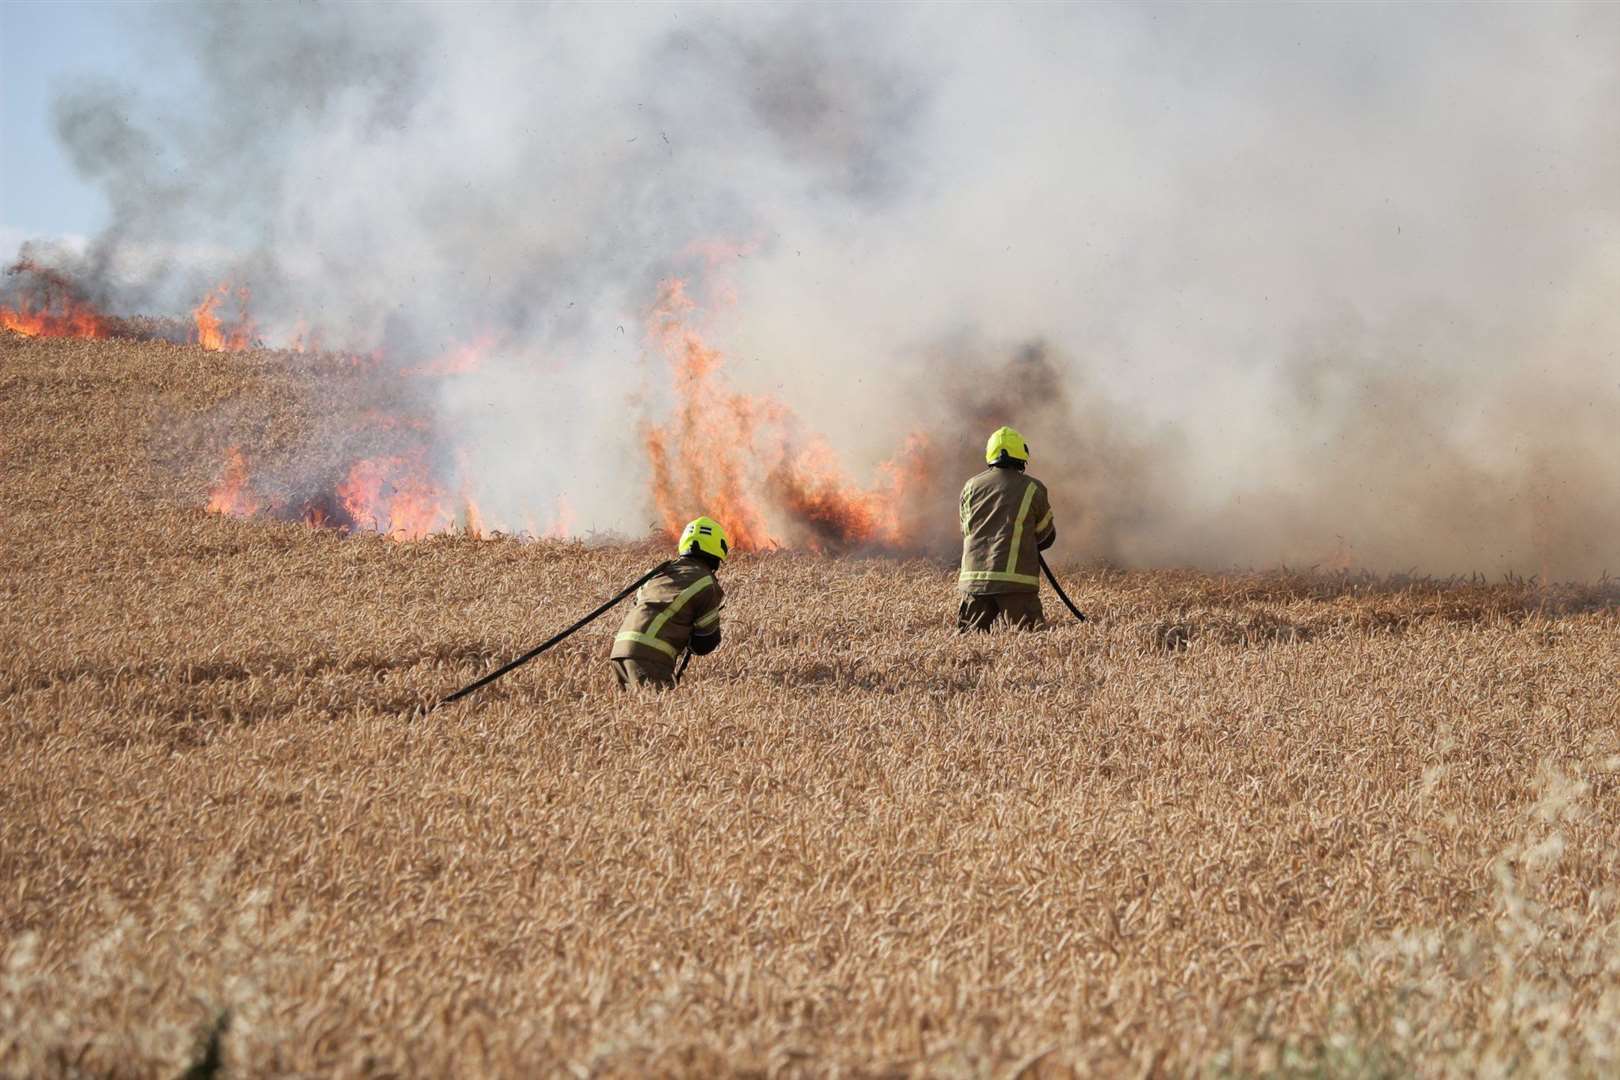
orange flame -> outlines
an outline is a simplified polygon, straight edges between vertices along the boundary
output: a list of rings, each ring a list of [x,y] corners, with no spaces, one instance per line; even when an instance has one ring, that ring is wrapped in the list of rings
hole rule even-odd
[[[300,354],[320,351],[321,345],[319,331],[310,329],[306,321],[300,317],[295,324],[287,346],[288,350]]]
[[[384,533],[394,539],[419,539],[435,533],[452,531],[456,523],[444,493],[432,480],[419,457],[393,456],[363,459],[352,466],[346,479],[336,487],[336,493],[344,508],[358,525]]]
[[[192,313],[196,329],[196,343],[211,351],[242,351],[250,347],[254,336],[254,326],[248,314],[249,291],[245,286],[234,291],[237,301],[237,318],[234,326],[226,327],[216,313],[220,301],[231,296],[232,291],[228,283],[223,283],[209,293]]]
[[[6,269],[7,276],[22,276],[31,283],[23,289],[16,307],[0,306],[0,328],[28,337],[100,339],[110,336],[109,320],[83,299],[76,284],[62,272],[43,267],[25,258]]]
[[[768,420],[774,410],[769,403],[726,391],[715,376],[724,361],[719,351],[710,347],[684,322],[695,305],[686,295],[684,281],[665,281],[653,313],[653,333],[674,370],[678,408],[669,426],[648,426],[644,435],[652,470],[653,495],[663,531],[673,540],[689,518],[705,513],[723,522],[736,549],[756,550],[772,544],[763,514],[748,491],[746,459],[755,442],[755,430]]]
[[[401,368],[401,374],[416,376],[437,376],[469,374],[479,369],[489,351],[494,347],[496,340],[493,335],[483,334],[468,343],[454,346],[441,355],[422,364]]]
[[[433,463],[442,459],[434,427],[428,416],[372,406],[351,413],[354,427],[366,431],[366,438],[394,449],[348,458],[335,475],[322,466],[317,489],[289,503],[261,499],[246,490],[246,466],[239,451],[232,447],[223,471],[224,478],[211,495],[209,506],[214,511],[244,515],[261,513],[278,520],[299,521],[313,528],[344,532],[375,531],[395,540],[411,540],[458,531],[476,538],[487,534],[483,512],[465,488],[453,498],[443,470]],[[246,315],[247,290],[235,291],[242,309],[238,327],[228,332],[220,323],[216,308],[233,293],[226,285],[211,292],[194,311],[198,342],[208,348],[233,349],[252,347],[252,324]],[[450,374],[473,369],[495,340],[487,337],[450,350],[441,357],[418,368],[401,368],[389,374],[424,376]],[[337,358],[340,365],[377,375],[383,374],[380,351]],[[465,477],[469,468],[463,454],[455,472]],[[294,339],[295,345],[305,345],[301,327]],[[294,486],[308,491],[308,479]]]
[[[67,301],[60,313],[32,309],[26,302],[16,309],[0,307],[0,327],[25,336],[33,337],[98,339],[106,336],[101,317],[93,309]]]
[[[558,495],[556,499],[556,514],[551,525],[546,528],[541,536],[547,539],[566,539],[573,535],[576,523],[576,515],[572,505],[566,496]]]
[[[211,490],[208,508],[209,512],[241,516],[250,516],[258,511],[262,504],[249,487],[248,467],[243,455],[238,447],[232,445],[227,452],[227,459],[221,478]]]
[[[644,441],[651,468],[652,495],[662,531],[673,540],[688,519],[704,513],[723,522],[736,550],[754,550],[797,542],[816,550],[843,550],[855,547],[905,547],[908,542],[906,499],[926,477],[926,440],[914,435],[900,455],[879,467],[884,481],[867,490],[846,479],[832,450],[821,437],[800,437],[793,412],[772,398],[740,394],[726,388],[721,377],[724,356],[688,324],[695,306],[681,279],[664,282],[651,317],[651,336],[673,368],[677,407],[668,424],[645,426]],[[780,511],[777,527],[771,524],[771,510]]]
[[[928,442],[924,435],[912,434],[900,454],[878,466],[883,481],[872,488],[863,490],[844,483],[830,449],[819,437],[781,465],[767,480],[772,494],[809,533],[807,541],[815,549],[859,547],[903,548],[909,546],[912,532],[907,527],[909,502],[928,482]]]
[[[694,304],[682,280],[664,281],[650,318],[649,338],[670,363],[677,404],[665,423],[643,425],[659,528],[673,539],[689,518],[708,513],[724,522],[736,549],[747,551],[788,544],[823,550],[911,548],[921,500],[931,485],[928,443],[915,434],[896,457],[880,465],[878,481],[869,487],[850,482],[828,442],[804,430],[791,410],[774,398],[735,392],[724,379],[724,357],[693,325]],[[396,449],[347,461],[334,484],[331,472],[317,493],[291,505],[267,502],[250,488],[247,461],[233,446],[208,503],[210,511],[247,516],[260,513],[321,528],[376,531],[399,541],[458,531],[477,538],[486,534],[485,515],[466,491],[454,497],[437,462],[443,459],[431,425],[424,417],[372,408],[356,417],[361,426],[386,435]],[[193,310],[198,342],[209,349],[248,349],[253,337],[246,290],[220,285]],[[475,370],[495,341],[486,335],[419,366],[394,369],[406,376],[440,376]],[[568,499],[559,496],[554,517],[540,535],[551,539],[574,535],[577,517]],[[219,305],[235,295],[240,317],[231,329],[221,323]],[[376,368],[380,356],[350,358],[352,364]]]

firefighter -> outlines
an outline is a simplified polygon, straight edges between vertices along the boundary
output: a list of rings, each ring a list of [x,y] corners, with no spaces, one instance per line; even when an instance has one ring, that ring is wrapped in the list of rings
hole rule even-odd
[[[676,686],[676,662],[684,650],[700,656],[716,650],[721,642],[720,611],[724,594],[714,575],[729,555],[729,543],[722,525],[708,517],[699,517],[686,525],[677,544],[678,558],[640,587],[613,644],[611,659],[618,685],[625,690],[649,686],[661,690]]]
[[[1003,426],[990,436],[986,449],[988,468],[967,481],[960,498],[960,520],[964,543],[958,589],[961,595],[958,617],[958,632],[987,631],[999,617],[1015,627],[1036,628],[1045,622],[1039,598],[1039,552],[1051,546],[1057,537],[1046,486],[1024,472],[1029,458],[1029,446],[1016,430]]]

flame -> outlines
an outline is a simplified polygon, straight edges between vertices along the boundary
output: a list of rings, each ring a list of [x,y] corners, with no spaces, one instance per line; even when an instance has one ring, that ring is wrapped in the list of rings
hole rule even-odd
[[[435,533],[452,531],[456,523],[444,492],[432,480],[419,454],[361,459],[352,466],[346,479],[336,487],[336,495],[351,518],[361,527],[375,530],[396,539],[419,539]]]
[[[208,509],[212,513],[229,514],[237,516],[251,516],[259,510],[262,504],[249,486],[248,465],[239,447],[233,446],[228,449],[226,463],[220,479],[211,490]]]
[[[828,441],[805,430],[792,411],[773,397],[736,392],[725,379],[725,358],[694,325],[697,306],[680,278],[663,282],[649,320],[649,340],[670,364],[676,404],[666,422],[643,425],[659,528],[673,540],[688,519],[706,513],[724,522],[737,551],[799,544],[823,552],[855,548],[906,549],[911,547],[922,494],[930,488],[928,443],[913,435],[897,455],[879,467],[876,483],[866,487],[849,481]],[[245,456],[232,446],[208,506],[213,512],[265,516],[343,532],[374,531],[396,540],[413,540],[444,533],[486,536],[485,516],[467,489],[468,462],[442,443],[427,417],[384,407],[365,408],[353,416],[358,445],[368,449],[324,469],[311,495],[307,477],[290,485],[305,492],[288,502],[268,501],[251,490]],[[249,348],[254,334],[247,313],[248,291],[221,284],[193,310],[197,342],[210,349],[231,350]],[[486,334],[416,366],[382,366],[380,353],[349,356],[350,364],[375,376],[442,377],[476,370],[497,342]],[[569,499],[560,496],[542,538],[573,536],[577,518]],[[234,327],[223,325],[218,308],[234,295],[239,311]],[[738,256],[717,248],[708,261]],[[294,335],[294,347],[304,347],[302,329]]]
[[[652,333],[673,368],[678,406],[669,426],[648,426],[643,434],[652,470],[653,497],[664,533],[674,540],[688,519],[705,513],[723,522],[735,548],[749,551],[774,546],[763,514],[747,490],[750,472],[745,463],[752,454],[756,430],[770,419],[770,403],[726,391],[717,377],[724,358],[685,323],[695,304],[687,297],[684,281],[674,279],[664,282],[652,316]]]
[[[912,531],[907,527],[910,498],[926,488],[930,474],[927,437],[915,432],[898,455],[879,465],[880,483],[869,489],[854,488],[843,481],[830,449],[819,437],[772,473],[767,483],[774,496],[810,533],[809,544],[815,549],[859,547],[903,548],[909,545]]]
[[[293,506],[269,503],[251,490],[248,465],[239,447],[230,447],[219,481],[211,491],[208,506],[210,512],[247,517],[262,513],[274,519],[298,521],[313,529],[332,529],[340,532],[375,531],[395,540],[415,540],[456,530],[456,518],[444,490],[433,481],[421,455],[413,453],[365,458],[350,465],[344,478],[327,494],[319,494]],[[464,496],[466,534],[478,538],[486,534],[483,519],[474,499]]]
[[[576,514],[570,501],[563,494],[556,497],[556,512],[552,524],[545,529],[541,536],[547,539],[565,539],[573,535],[576,523]]]
[[[399,369],[401,374],[413,376],[439,376],[468,374],[478,370],[489,352],[496,344],[495,336],[484,334],[465,344],[455,345],[439,356],[422,364]]]
[[[33,285],[24,288],[16,307],[0,306],[0,328],[29,337],[101,339],[109,336],[109,320],[83,299],[78,287],[65,275],[23,259],[7,269],[7,276],[28,275]]]
[[[310,329],[306,321],[301,318],[296,321],[287,346],[288,350],[300,354],[320,351],[322,346],[319,331]]]
[[[661,530],[673,540],[688,519],[705,513],[724,523],[735,549],[747,551],[799,542],[815,550],[844,550],[857,547],[905,547],[909,542],[907,498],[927,478],[927,440],[914,435],[899,455],[880,466],[881,482],[866,490],[846,479],[831,448],[820,436],[804,436],[792,411],[772,398],[729,391],[721,375],[725,358],[690,325],[694,304],[680,278],[664,282],[652,313],[650,336],[672,366],[677,407],[666,425],[646,424],[643,438],[651,469],[652,495]]]
[[[106,336],[101,317],[93,309],[67,301],[60,312],[33,309],[25,301],[18,309],[0,307],[0,327],[27,337],[75,338],[98,339]]]
[[[468,476],[469,466],[463,454],[454,455],[461,463],[453,468],[445,464],[448,448],[438,441],[435,429],[428,416],[374,405],[350,413],[350,424],[358,444],[369,449],[290,485],[305,492],[285,503],[259,498],[247,490],[247,467],[238,448],[230,449],[220,483],[210,497],[210,510],[247,516],[257,514],[344,533],[374,531],[396,540],[414,540],[437,534],[460,532],[478,538],[487,534],[484,515],[462,482],[457,498],[448,494],[458,488],[449,479]],[[392,376],[438,376],[473,369],[495,341],[487,336],[447,351],[444,355],[417,368],[384,369],[381,351],[336,358],[366,382]],[[234,294],[224,285],[212,291],[194,311],[198,342],[208,348],[235,349],[252,347],[252,322],[246,316],[247,290],[235,290],[242,314],[234,331],[221,327],[217,306]],[[295,344],[306,344],[301,329],[294,337]]]
[[[233,292],[228,283],[222,283],[206,296],[192,314],[196,329],[196,343],[209,350],[218,351],[242,351],[250,347],[254,336],[254,326],[248,314],[249,291],[245,286],[234,291],[237,302],[237,318],[234,326],[226,327],[216,313],[216,309],[221,301],[232,296]]]

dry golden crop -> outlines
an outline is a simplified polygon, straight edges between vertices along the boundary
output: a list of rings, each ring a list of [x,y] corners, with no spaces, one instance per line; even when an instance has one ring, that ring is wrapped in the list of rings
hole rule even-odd
[[[1614,589],[1065,569],[1092,622],[965,640],[951,633],[952,568],[935,562],[779,554],[738,558],[727,571],[726,647],[698,660],[676,696],[630,699],[613,692],[604,665],[609,619],[461,705],[422,716],[412,711],[534,642],[644,569],[654,548],[451,538],[406,544],[207,514],[201,507],[228,434],[273,455],[303,422],[285,358],[149,344],[0,341],[0,746],[0,1073],[157,1076],[216,1062],[232,1073],[1026,1075],[1281,1072],[1611,1074],[1620,1066],[1620,908],[1614,891],[1620,830],[1620,622]]]

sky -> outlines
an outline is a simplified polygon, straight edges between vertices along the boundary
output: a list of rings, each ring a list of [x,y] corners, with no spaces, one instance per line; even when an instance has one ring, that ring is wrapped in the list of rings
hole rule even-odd
[[[105,224],[107,211],[103,195],[78,178],[52,127],[51,110],[53,95],[75,79],[98,75],[134,81],[149,67],[130,32],[130,22],[120,11],[130,5],[69,0],[0,0],[0,237],[89,236]],[[14,251],[16,242],[0,244]]]

